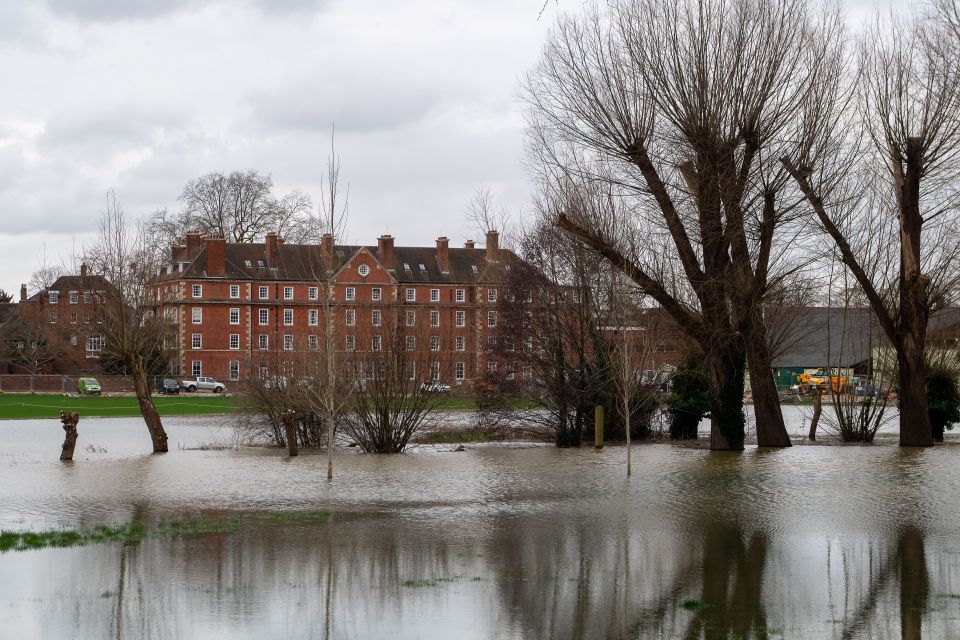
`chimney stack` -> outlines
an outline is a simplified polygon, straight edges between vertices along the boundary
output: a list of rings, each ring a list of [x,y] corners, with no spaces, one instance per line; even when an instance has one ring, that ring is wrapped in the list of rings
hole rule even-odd
[[[22,284],[20,290],[20,301],[24,303],[27,299],[27,286],[26,284]]]
[[[437,259],[442,273],[449,273],[449,241],[447,237],[438,237],[436,241],[436,247]]]
[[[378,256],[381,262],[388,271],[391,271],[395,269],[394,260],[394,239],[391,235],[385,234],[378,238]]]
[[[499,233],[495,230],[491,230],[486,232],[486,260],[492,262],[497,262],[499,255]]]
[[[176,263],[181,261],[182,255],[185,251],[185,246],[175,243],[170,245],[170,259],[171,263]]]
[[[207,275],[213,277],[223,277],[225,274],[225,242],[224,238],[214,237],[207,237],[205,240],[207,251]]]
[[[186,234],[186,258],[192,258],[197,254],[203,246],[203,240],[204,234],[197,232],[191,232]]]
[[[464,245],[466,249],[474,249],[475,247],[475,241],[471,239],[472,240],[467,240]]]
[[[280,243],[278,234],[275,232],[271,232],[266,235],[265,249],[267,266],[271,268],[276,268],[279,255],[279,249]]]
[[[329,269],[333,266],[332,265],[334,238],[331,233],[324,233],[322,237],[321,248],[322,259],[324,264],[324,268]]]
[[[86,278],[88,273],[88,268],[86,263],[82,263],[80,269],[80,274],[81,278]]]

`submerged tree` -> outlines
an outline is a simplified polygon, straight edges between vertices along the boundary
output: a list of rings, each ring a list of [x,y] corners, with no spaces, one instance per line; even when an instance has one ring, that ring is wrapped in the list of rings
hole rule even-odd
[[[87,275],[83,287],[98,302],[93,307],[103,352],[131,376],[140,411],[150,434],[154,453],[168,452],[167,436],[152,398],[152,376],[157,373],[158,355],[163,352],[167,328],[162,317],[156,315],[154,302],[149,294],[149,283],[158,271],[154,239],[145,226],[132,223],[124,212],[114,193],[110,192],[99,222],[99,234],[95,244],[86,249]]]
[[[561,20],[548,43],[542,61],[527,82],[534,160],[541,171],[544,188],[553,193],[557,224],[613,263],[652,297],[701,348],[706,358],[711,400],[712,449],[741,449],[744,437],[743,392],[746,365],[750,368],[760,446],[790,446],[774,384],[763,307],[765,295],[788,270],[790,256],[781,249],[792,240],[795,199],[781,167],[770,159],[815,146],[823,113],[839,83],[841,19],[834,13],[813,11],[805,0],[717,1],[664,3],[657,0],[622,0],[611,3],[608,13]]]
[[[946,303],[957,281],[958,251],[957,234],[960,181],[960,35],[949,22],[948,3],[941,3],[942,16],[899,16],[888,21],[878,21],[861,39],[858,60],[856,101],[835,104],[835,112],[824,124],[831,153],[814,156],[816,148],[782,156],[781,161],[803,192],[824,232],[833,240],[845,264],[855,278],[896,355],[899,384],[901,446],[927,446],[933,443],[928,406],[925,363],[927,325],[931,314]]]

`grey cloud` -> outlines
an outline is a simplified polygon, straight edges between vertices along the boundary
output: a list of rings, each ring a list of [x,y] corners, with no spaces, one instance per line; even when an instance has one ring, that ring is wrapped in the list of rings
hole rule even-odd
[[[362,83],[319,80],[309,85],[291,87],[275,92],[258,92],[251,95],[248,102],[254,126],[260,129],[280,130],[328,131],[333,123],[341,132],[369,132],[395,128],[418,120],[427,115],[439,99],[437,88],[423,87],[409,78],[370,78]]]
[[[161,130],[176,130],[186,125],[185,118],[172,112],[158,111],[139,111],[132,107],[115,106],[88,112],[67,110],[54,114],[47,122],[43,133],[38,140],[38,146],[48,150],[91,147],[101,154],[110,152],[121,146],[126,147],[146,144]]]
[[[187,9],[195,9],[217,4],[228,6],[235,6],[241,4],[252,7],[265,15],[284,15],[292,13],[312,13],[330,4],[327,0],[244,0],[238,3],[225,0],[47,0],[46,4],[49,10],[57,15],[81,21],[98,22],[112,22],[138,20],[149,20]]]

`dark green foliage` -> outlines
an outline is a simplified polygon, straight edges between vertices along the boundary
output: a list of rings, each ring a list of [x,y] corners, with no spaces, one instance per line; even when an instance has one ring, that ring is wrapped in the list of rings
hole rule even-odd
[[[945,429],[951,429],[954,423],[960,422],[960,390],[955,373],[950,367],[941,364],[928,365],[927,376],[928,409],[934,441],[943,442]]]
[[[701,354],[692,354],[687,356],[671,378],[671,391],[667,399],[667,403],[670,416],[670,437],[675,440],[696,438],[698,426],[703,417],[709,413],[711,404],[708,388],[705,360]]]

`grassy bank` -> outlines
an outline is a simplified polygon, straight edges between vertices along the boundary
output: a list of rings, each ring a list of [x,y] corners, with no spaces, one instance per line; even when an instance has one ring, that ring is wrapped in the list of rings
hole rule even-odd
[[[48,548],[63,548],[110,542],[130,542],[148,539],[169,538],[194,535],[233,533],[249,527],[318,522],[327,520],[330,516],[329,512],[311,512],[286,511],[263,513],[248,513],[227,517],[212,517],[200,516],[184,520],[175,520],[152,524],[132,523],[116,525],[100,525],[87,529],[54,529],[38,531],[0,531],[0,553],[11,551],[21,551]]]
[[[80,413],[82,419],[86,417],[124,417],[141,415],[135,396],[66,396],[58,394],[0,394],[0,419],[49,418],[58,418],[60,410]],[[177,396],[154,396],[154,403],[162,416],[177,416],[234,413],[244,410],[242,398],[221,395],[199,394],[181,394]],[[475,401],[469,397],[446,396],[439,399],[438,411],[476,410]],[[534,405],[527,399],[514,398],[507,400],[508,406],[515,408],[529,408]]]
[[[12,394],[1,394],[0,399],[0,419],[39,418],[58,418],[61,410],[81,413],[81,419],[87,417],[111,417],[140,416],[140,411],[136,398],[131,396],[79,396]],[[220,395],[211,395],[183,394],[179,396],[166,396],[153,398],[161,416],[220,414],[234,412],[236,408],[231,398]]]

